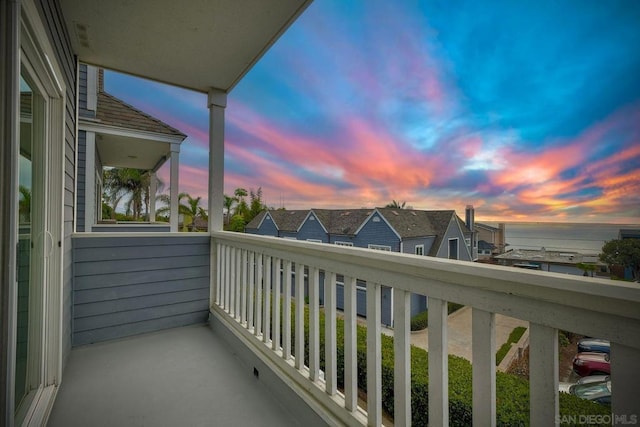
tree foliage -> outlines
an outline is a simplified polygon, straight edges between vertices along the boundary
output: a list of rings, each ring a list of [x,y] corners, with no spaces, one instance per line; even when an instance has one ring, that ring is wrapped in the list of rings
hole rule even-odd
[[[234,192],[234,196],[224,195],[224,205],[226,212],[226,229],[232,231],[243,232],[246,225],[262,211],[267,208],[262,199],[263,195],[261,186],[256,190],[251,189],[248,191],[243,188],[237,188]],[[249,202],[245,199],[249,195]],[[233,208],[235,204],[235,210]],[[233,209],[233,214],[231,213]]]
[[[621,240],[615,240],[607,241],[603,247],[600,256],[601,261],[611,266],[616,265],[631,268],[634,280],[636,281],[640,281],[640,239],[623,239]]]

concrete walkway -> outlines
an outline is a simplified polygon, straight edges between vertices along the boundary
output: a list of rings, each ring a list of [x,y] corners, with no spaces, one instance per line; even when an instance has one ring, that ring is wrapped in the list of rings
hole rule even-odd
[[[470,361],[472,360],[472,310],[470,306],[466,306],[448,316],[448,352],[450,354],[462,357]],[[528,322],[518,319],[496,314],[495,318],[496,344],[496,351],[507,341],[508,337],[515,327],[522,326],[529,328]],[[411,333],[411,344],[424,349],[428,351],[428,328],[424,330]]]

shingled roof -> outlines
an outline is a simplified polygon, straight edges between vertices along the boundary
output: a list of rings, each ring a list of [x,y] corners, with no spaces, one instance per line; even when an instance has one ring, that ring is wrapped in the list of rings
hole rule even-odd
[[[357,230],[366,219],[373,211],[373,209],[348,209],[342,210],[320,209],[312,209],[329,234],[336,235],[354,235]]]
[[[98,91],[97,100],[96,118],[104,124],[120,127],[128,129],[144,131],[179,137],[184,139],[188,136],[160,120],[153,117],[141,111],[119,99],[103,91]]]
[[[267,213],[269,213],[279,231],[296,232],[306,217],[309,211],[307,210],[265,210],[256,215],[245,227],[249,229],[257,229],[260,224],[263,220]]]

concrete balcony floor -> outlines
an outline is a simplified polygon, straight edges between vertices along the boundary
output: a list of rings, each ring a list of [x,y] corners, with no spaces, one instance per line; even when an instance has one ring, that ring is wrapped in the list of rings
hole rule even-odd
[[[183,327],[74,348],[65,370],[62,383],[48,423],[49,427],[98,426],[293,426],[300,424],[283,403],[259,381],[254,377],[252,368],[244,365],[219,336],[206,324]]]

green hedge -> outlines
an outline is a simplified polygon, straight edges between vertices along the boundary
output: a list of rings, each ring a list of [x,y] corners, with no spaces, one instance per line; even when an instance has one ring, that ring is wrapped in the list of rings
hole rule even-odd
[[[497,426],[529,426],[529,381],[513,375],[496,372],[496,408]],[[449,417],[451,426],[467,426],[472,424],[472,366],[466,359],[449,355]],[[411,389],[412,425],[417,426],[426,426],[428,422],[428,353],[424,350],[411,345]],[[382,406],[384,411],[393,416],[394,359],[393,338],[383,334],[381,338],[382,394]],[[580,415],[610,415],[610,408],[564,393],[560,393],[560,415]],[[357,349],[358,387],[366,391],[366,327],[357,326]],[[339,388],[344,386],[344,320],[337,319],[337,372]],[[320,366],[324,370],[324,313],[320,311]],[[309,351],[308,340],[309,333],[308,308],[305,307],[305,362],[308,366]],[[292,324],[295,312],[292,308]]]
[[[526,330],[526,328],[521,326],[513,329],[509,336],[507,340],[499,349],[496,353],[496,367],[500,364],[510,349],[512,345],[518,342]]]

